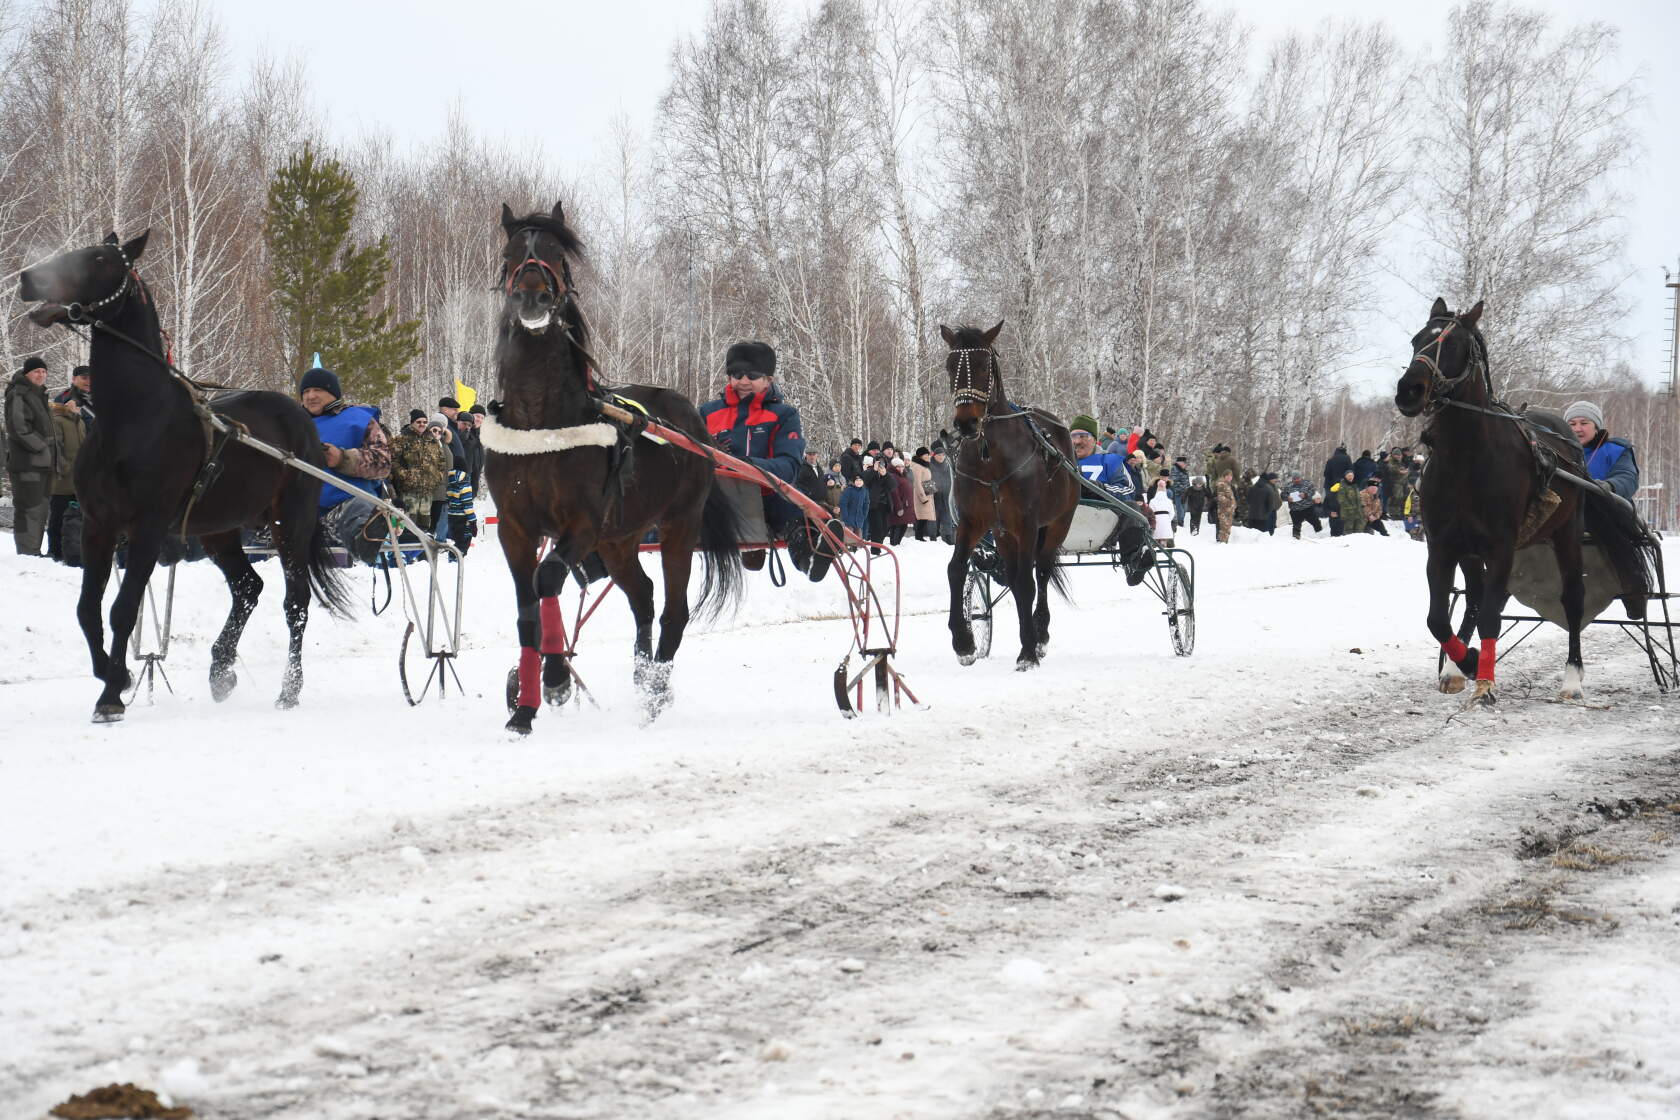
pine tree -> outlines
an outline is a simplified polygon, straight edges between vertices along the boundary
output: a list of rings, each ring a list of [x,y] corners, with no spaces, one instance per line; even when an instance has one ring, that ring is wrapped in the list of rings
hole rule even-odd
[[[392,323],[390,309],[373,310],[382,291],[389,266],[388,240],[382,236],[376,243],[358,248],[348,240],[359,196],[355,182],[338,161],[317,155],[307,144],[277,170],[269,189],[263,224],[273,287],[291,360],[293,386],[308,367],[312,353],[320,352],[324,363],[338,375],[348,398],[383,402],[409,376],[404,367],[421,352],[418,319]]]

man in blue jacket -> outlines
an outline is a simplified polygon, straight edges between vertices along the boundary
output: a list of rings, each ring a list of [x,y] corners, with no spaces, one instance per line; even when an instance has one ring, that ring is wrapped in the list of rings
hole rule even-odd
[[[379,409],[371,406],[348,406],[343,400],[339,379],[332,371],[316,366],[305,373],[298,386],[301,403],[314,420],[325,450],[327,472],[366,495],[378,495],[381,481],[389,476],[391,461],[389,441],[379,421]],[[371,564],[387,536],[384,517],[369,498],[357,496],[341,488],[323,483],[318,506],[321,523],[330,539],[348,549],[353,556]]]
[[[1634,449],[1628,441],[1610,436],[1605,426],[1603,412],[1597,405],[1586,401],[1577,401],[1567,408],[1565,418],[1582,447],[1589,475],[1607,489],[1632,502],[1639,485],[1639,472]]]

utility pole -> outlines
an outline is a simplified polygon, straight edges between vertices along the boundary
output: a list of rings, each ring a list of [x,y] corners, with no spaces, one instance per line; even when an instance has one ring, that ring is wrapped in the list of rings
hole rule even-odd
[[[1664,267],[1665,285],[1668,290],[1669,317],[1668,336],[1669,351],[1668,360],[1668,392],[1670,396],[1680,395],[1680,278]]]

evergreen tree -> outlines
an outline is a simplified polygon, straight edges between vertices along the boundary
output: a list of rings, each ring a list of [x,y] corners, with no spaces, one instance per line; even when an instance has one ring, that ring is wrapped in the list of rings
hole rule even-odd
[[[313,351],[322,354],[324,364],[337,373],[348,397],[369,401],[385,401],[409,375],[403,368],[421,352],[418,319],[392,323],[390,309],[373,310],[383,288],[389,265],[388,240],[382,236],[377,243],[358,248],[348,240],[358,201],[357,185],[340,163],[306,145],[277,170],[269,188],[263,223],[273,286],[292,363],[292,385],[306,372]]]

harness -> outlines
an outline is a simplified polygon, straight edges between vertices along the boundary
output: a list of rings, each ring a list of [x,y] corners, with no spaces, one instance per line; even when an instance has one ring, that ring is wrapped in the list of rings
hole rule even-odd
[[[65,314],[70,330],[91,342],[76,326],[85,325],[93,332],[106,334],[153,360],[187,391],[190,406],[202,429],[206,453],[176,522],[176,534],[184,543],[191,510],[222,473],[221,455],[230,441],[250,434],[248,428],[240,421],[213,413],[206,398],[208,393],[229,388],[195,379],[174,366],[172,342],[160,325],[159,332],[166,345],[162,355],[90,312],[98,312],[117,303],[119,313],[132,291],[144,303],[150,303],[149,292],[120,243],[113,246],[124,266],[119,286],[110,294],[85,304],[73,303],[66,305]]]
[[[1556,480],[1562,480],[1596,498],[1613,497],[1631,513],[1631,503],[1602,489],[1591,480],[1560,469],[1559,453],[1542,441],[1542,434],[1562,441],[1562,435],[1541,427],[1526,415],[1527,406],[1520,413],[1494,397],[1484,343],[1478,332],[1471,328],[1472,358],[1457,376],[1446,376],[1439,364],[1442,344],[1448,335],[1462,324],[1460,314],[1432,317],[1428,322],[1446,321],[1446,325],[1434,339],[1414,353],[1411,364],[1423,364],[1430,372],[1430,390],[1423,412],[1425,418],[1433,418],[1450,407],[1516,423],[1529,450],[1537,486],[1535,505],[1543,505],[1543,496]],[[1491,408],[1458,400],[1449,395],[1479,370]]]
[[[1027,432],[1037,445],[1048,468],[1065,470],[1076,479],[1082,491],[1126,515],[1142,516],[1139,512],[1085,476],[1047,436],[1034,418],[1032,409],[1005,400],[1003,405],[1011,411],[996,413],[983,411],[975,435],[957,434],[958,445],[971,440],[980,440],[982,462],[990,459],[989,445],[984,437],[984,431],[991,423],[1019,419],[1024,420]],[[988,347],[952,349],[950,353],[957,355],[958,366],[953,386],[955,404],[974,403],[990,407],[992,375],[996,368],[996,353]],[[1034,461],[1031,456],[1026,457],[1006,475],[995,480],[982,478],[962,470],[958,456],[952,455],[951,463],[952,474],[987,487],[992,499],[995,521],[1002,522],[1000,494],[1002,486]],[[985,389],[976,389],[973,383],[974,366],[968,356],[975,353],[987,353]]]

